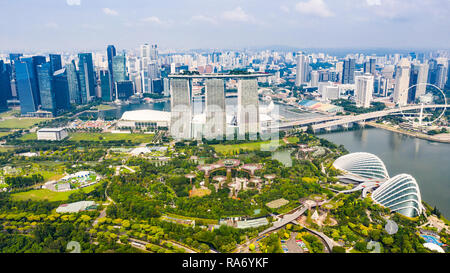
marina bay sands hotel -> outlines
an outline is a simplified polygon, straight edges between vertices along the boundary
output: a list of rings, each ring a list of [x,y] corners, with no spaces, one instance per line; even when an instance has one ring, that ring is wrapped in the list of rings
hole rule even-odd
[[[194,79],[200,79],[205,81],[205,109],[200,123],[204,123],[202,130],[204,139],[224,139],[224,136],[235,135],[236,130],[227,130],[227,119],[225,95],[225,80],[230,79],[234,79],[238,81],[238,100],[236,117],[232,117],[232,123],[237,124],[237,131],[239,136],[244,136],[248,134],[255,135],[260,132],[260,128],[258,86],[257,78],[271,76],[270,74],[262,73],[253,73],[249,74],[173,74],[169,75],[170,82],[171,110],[170,131],[172,136],[177,139],[191,139],[199,136],[194,134],[193,121],[193,102],[192,85]]]

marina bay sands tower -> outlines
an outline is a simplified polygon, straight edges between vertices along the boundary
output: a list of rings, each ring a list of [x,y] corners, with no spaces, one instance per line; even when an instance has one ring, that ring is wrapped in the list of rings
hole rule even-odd
[[[226,125],[225,84],[222,79],[206,79],[206,100],[205,98],[206,105],[206,121],[205,128],[204,132],[207,139],[222,139],[226,133]]]
[[[223,140],[231,132],[227,132],[227,119],[225,93],[225,79],[236,79],[238,82],[238,101],[236,117],[238,125],[236,129],[240,139],[244,139],[247,135],[249,139],[256,139],[260,129],[258,86],[257,78],[270,76],[271,74],[255,73],[253,74],[173,74],[169,75],[170,81],[171,103],[171,112],[170,131],[172,136],[176,139],[190,139],[198,136],[198,132],[199,124],[202,131],[201,137],[212,140],[212,139]],[[193,108],[192,79],[204,79],[205,83],[205,103],[204,118],[200,115],[193,116]],[[203,119],[205,124],[200,124]],[[233,112],[229,114],[234,116]]]
[[[256,79],[240,79],[238,83],[238,109],[237,118],[239,129],[239,134],[240,136],[244,135],[248,133],[250,138],[255,138],[256,134],[260,131],[259,104],[258,89],[258,84]]]
[[[191,102],[192,104],[191,80],[183,78],[178,78],[176,79],[171,79],[170,87],[171,95],[171,122],[170,131],[172,136],[179,139],[190,139],[192,136],[192,109]]]

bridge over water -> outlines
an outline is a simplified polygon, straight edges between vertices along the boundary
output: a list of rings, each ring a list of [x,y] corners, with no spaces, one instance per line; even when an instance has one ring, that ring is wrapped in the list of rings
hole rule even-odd
[[[280,129],[285,128],[290,128],[294,127],[303,126],[304,127],[299,128],[305,130],[307,125],[312,125],[313,130],[318,130],[323,129],[330,128],[334,126],[340,126],[347,125],[351,123],[359,122],[378,118],[403,112],[413,110],[418,110],[422,108],[426,109],[435,108],[447,108],[447,104],[443,104],[441,105],[414,105],[402,107],[367,113],[357,115],[345,116],[330,116],[294,121],[288,122],[277,125],[276,127]]]

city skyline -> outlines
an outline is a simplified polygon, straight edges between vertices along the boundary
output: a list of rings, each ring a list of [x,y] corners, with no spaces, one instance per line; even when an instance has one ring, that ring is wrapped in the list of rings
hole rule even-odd
[[[116,44],[123,48],[132,48],[147,41],[157,41],[162,48],[182,49],[187,48],[232,48],[282,45],[299,48],[441,48],[446,49],[450,43],[450,36],[441,30],[450,27],[448,20],[442,20],[450,16],[450,3],[444,0],[416,1],[397,0],[393,1],[379,0],[356,1],[306,0],[267,2],[263,4],[259,1],[243,1],[232,0],[225,3],[199,0],[191,1],[171,1],[171,3],[151,3],[142,0],[122,1],[45,0],[37,2],[26,0],[24,1],[11,1],[2,4],[4,25],[0,30],[0,35],[8,38],[8,43],[2,44],[1,51],[15,50],[20,51],[47,50],[95,50],[103,48],[105,44]],[[17,10],[21,11],[23,20],[17,21],[15,16]]]

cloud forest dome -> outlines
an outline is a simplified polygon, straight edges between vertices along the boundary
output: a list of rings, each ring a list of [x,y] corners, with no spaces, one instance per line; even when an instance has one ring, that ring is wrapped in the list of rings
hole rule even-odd
[[[411,175],[405,174],[399,174],[385,182],[373,192],[372,199],[377,203],[389,208],[393,211],[397,212],[408,217],[415,217],[421,214],[422,211],[421,196],[419,187],[415,179]]]
[[[382,160],[375,155],[368,153],[361,152],[355,153],[348,154],[338,158],[333,164],[335,168],[352,174],[360,176],[367,179],[380,179],[384,180],[389,178],[388,172]]]

